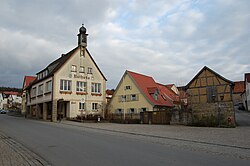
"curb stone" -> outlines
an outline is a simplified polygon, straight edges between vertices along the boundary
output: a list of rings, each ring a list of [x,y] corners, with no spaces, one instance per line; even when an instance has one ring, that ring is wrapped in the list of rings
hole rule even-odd
[[[49,163],[27,148],[22,145],[22,144],[17,142],[11,138],[12,137],[7,136],[1,132],[0,133],[0,144],[7,148],[5,149],[0,149],[0,153],[4,154],[0,156],[0,165],[2,164],[7,166],[10,165],[14,165],[19,164],[17,165],[38,166],[52,166]],[[13,159],[12,155],[17,157],[18,159],[18,161],[12,161],[16,159],[14,157]],[[5,157],[9,155],[11,155],[11,156],[12,157]],[[14,163],[17,162],[19,163]]]

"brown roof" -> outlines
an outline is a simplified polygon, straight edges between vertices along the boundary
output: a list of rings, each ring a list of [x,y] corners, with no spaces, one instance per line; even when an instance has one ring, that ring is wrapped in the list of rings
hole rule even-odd
[[[235,84],[231,81],[225,78],[214,71],[206,66],[205,66],[197,73],[199,74],[196,74],[194,78],[184,87],[187,89],[188,89],[192,82],[205,70],[207,70],[211,72],[212,73],[226,82],[231,83],[229,84],[233,85]]]
[[[242,93],[244,90],[244,81],[238,81],[233,83],[236,85],[234,86],[233,93]]]

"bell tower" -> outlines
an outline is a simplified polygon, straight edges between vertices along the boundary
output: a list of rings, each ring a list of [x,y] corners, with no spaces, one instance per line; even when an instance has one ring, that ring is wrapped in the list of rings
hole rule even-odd
[[[79,34],[77,35],[78,37],[78,46],[81,46],[85,48],[87,47],[87,38],[88,34],[86,34],[86,27],[85,29],[84,25],[83,23],[79,30]]]

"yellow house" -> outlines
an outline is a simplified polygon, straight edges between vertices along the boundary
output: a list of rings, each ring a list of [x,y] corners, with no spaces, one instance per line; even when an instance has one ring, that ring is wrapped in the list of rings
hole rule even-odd
[[[209,68],[205,66],[200,71],[186,86],[188,97],[188,107],[190,111],[191,109],[193,120],[192,124],[203,126],[235,126],[235,116],[233,104],[232,92],[234,84],[233,82],[223,77],[214,71]]]
[[[29,116],[55,121],[59,118],[75,118],[78,116],[84,117],[91,116],[103,116],[106,103],[106,79],[87,49],[87,39],[86,28],[82,26],[79,30],[78,39],[78,46],[66,54],[62,54],[61,56],[46,67],[37,73],[37,79],[28,86],[27,103],[27,111]]]
[[[161,84],[155,82],[153,78],[149,76],[144,75],[130,71],[125,71],[125,72],[120,81],[116,89],[108,106],[108,110],[109,118],[116,119],[130,119],[128,118],[136,119],[140,119],[140,112],[151,111],[156,111],[167,110],[173,106],[173,102],[168,95],[169,89],[165,86]]]

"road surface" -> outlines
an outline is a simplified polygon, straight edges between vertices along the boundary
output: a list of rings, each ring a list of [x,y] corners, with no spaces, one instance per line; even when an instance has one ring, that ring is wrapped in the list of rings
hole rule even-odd
[[[225,156],[218,154],[214,154],[207,152],[197,151],[194,149],[179,146],[177,147],[173,146],[145,140],[142,138],[136,138],[136,136],[131,136],[120,134],[116,134],[93,129],[67,125],[60,123],[45,122],[41,121],[27,119],[5,115],[0,115],[0,131],[11,137],[39,155],[52,165],[59,166],[77,165],[92,166],[96,166],[101,165],[106,166],[125,166],[129,165],[154,166],[164,166],[168,165],[181,166],[185,165],[186,166],[209,166],[213,165],[220,166],[250,165],[250,160]]]
[[[236,122],[238,126],[250,126],[250,112],[241,110],[237,110],[236,108],[235,114],[236,118]]]

